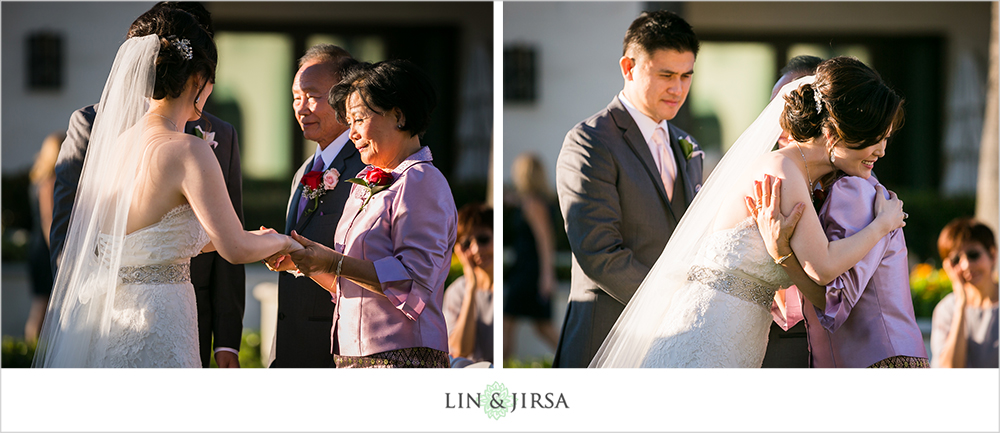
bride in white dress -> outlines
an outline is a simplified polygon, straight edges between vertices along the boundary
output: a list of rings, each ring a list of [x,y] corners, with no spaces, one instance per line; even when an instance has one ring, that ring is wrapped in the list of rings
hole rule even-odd
[[[829,243],[812,206],[806,206],[818,181],[838,169],[834,155],[853,157],[857,144],[878,143],[883,147],[900,113],[901,100],[887,101],[879,125],[862,125],[866,134],[848,144],[842,126],[822,112],[830,105],[803,106],[802,100],[813,101],[811,92],[836,96],[840,90],[856,84],[857,77],[828,67],[820,77],[807,76],[787,85],[734,144],[715,169],[683,217],[661,255],[600,348],[590,367],[760,367],[765,352],[775,290],[792,285],[787,272],[771,257],[745,199],[753,194],[754,182],[769,174],[779,178],[773,183],[784,200],[779,206],[790,221],[799,220],[791,239],[796,255],[783,259],[805,264],[812,276],[821,275],[820,284],[798,288],[815,306],[825,305],[823,284],[851,268],[887,233],[903,225],[902,203],[893,195],[887,200],[880,194],[874,205],[879,217],[855,236]],[[779,115],[795,121],[819,119],[824,132],[819,138],[803,141],[771,153],[781,131]],[[854,101],[840,102],[838,106],[853,109]],[[879,79],[865,83],[870,86],[885,86]],[[768,204],[771,190],[762,192]],[[858,61],[856,68],[870,70]],[[788,266],[803,273],[802,266]]]
[[[229,198],[222,172],[207,140],[182,132],[185,122],[198,119],[213,86],[217,56],[214,42],[189,13],[170,8],[161,8],[151,12],[152,34],[128,39],[119,50],[101,98],[67,234],[67,239],[33,365],[37,367],[200,367],[195,296],[190,279],[190,258],[204,251],[216,250],[231,263],[248,263],[301,247],[289,237],[274,233],[244,231]]]

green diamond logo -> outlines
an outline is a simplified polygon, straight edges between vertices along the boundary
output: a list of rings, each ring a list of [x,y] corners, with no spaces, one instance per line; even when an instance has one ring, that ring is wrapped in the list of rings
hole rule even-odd
[[[488,417],[493,419],[498,420],[512,410],[513,406],[513,398],[506,386],[495,381],[493,384],[487,386],[485,390],[480,397],[480,405]]]

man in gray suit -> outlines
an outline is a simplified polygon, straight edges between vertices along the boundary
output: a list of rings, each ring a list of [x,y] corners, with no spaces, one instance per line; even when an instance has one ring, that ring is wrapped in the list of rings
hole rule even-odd
[[[201,254],[191,260],[191,281],[195,289],[198,318],[200,353],[203,367],[209,367],[212,352],[217,363],[222,368],[239,367],[238,351],[241,345],[245,304],[245,276],[244,265],[232,265],[215,252]],[[55,273],[65,241],[70,217],[96,113],[96,105],[90,105],[74,112],[71,117],[66,138],[61,147],[56,166],[56,181],[51,236],[51,265]],[[193,134],[196,127],[214,134],[214,152],[219,162],[234,209],[242,223],[243,219],[241,166],[236,130],[230,124],[208,113],[203,113],[202,119],[185,124],[185,133]],[[161,2],[135,20],[129,30],[128,37],[136,37],[155,33],[155,23],[146,19],[151,12],[161,7],[177,8],[191,13],[210,34],[214,34],[210,14],[201,4],[192,2]]]
[[[315,154],[303,163],[294,176],[287,210],[285,233],[290,234],[292,230],[305,237],[332,247],[336,229],[351,189],[347,179],[355,177],[365,166],[349,137],[348,127],[337,120],[335,112],[328,102],[328,95],[331,88],[339,82],[345,69],[357,63],[346,50],[333,45],[321,44],[310,48],[299,61],[299,67],[292,86],[293,108],[304,137],[317,143]],[[269,367],[325,368],[333,366],[331,333],[334,304],[330,293],[308,278],[299,278],[283,271],[279,277],[277,327]],[[303,175],[311,171],[327,172],[335,169],[339,175],[335,188],[313,200],[303,196],[300,181]]]
[[[620,66],[624,81],[623,89],[604,110],[578,124],[567,133],[557,163],[557,192],[573,256],[571,294],[554,363],[554,367],[587,367],[612,327],[662,251],[675,227],[701,185],[704,156],[694,139],[667,121],[674,118],[688,95],[699,43],[690,26],[677,15],[667,11],[643,12],[630,26],[625,36]]]

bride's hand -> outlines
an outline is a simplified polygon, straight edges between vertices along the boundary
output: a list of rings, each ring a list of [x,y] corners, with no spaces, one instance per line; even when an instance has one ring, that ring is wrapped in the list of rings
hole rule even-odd
[[[289,237],[281,234],[272,229],[262,226],[255,232],[264,235],[272,235],[282,237],[286,239],[286,245],[282,250],[263,260],[268,269],[277,272],[293,270],[298,270],[289,253],[292,250],[302,249],[300,245]]]
[[[263,261],[268,268],[268,269],[276,272],[291,271],[298,270],[296,265],[288,254],[283,254],[279,252]]]
[[[903,211],[903,203],[894,192],[886,190],[882,185],[876,185],[876,198],[874,206],[876,217],[874,222],[881,223],[884,230],[883,233],[886,234],[896,229],[904,227],[906,224],[905,220],[909,215]],[[888,200],[885,197],[887,192],[889,196]]]
[[[789,215],[783,215],[780,210],[780,195],[781,179],[766,174],[763,181],[754,181],[754,198],[746,197],[745,202],[751,214],[754,218],[769,254],[776,260],[791,253],[790,239],[805,208],[805,204],[801,202],[797,203]]]

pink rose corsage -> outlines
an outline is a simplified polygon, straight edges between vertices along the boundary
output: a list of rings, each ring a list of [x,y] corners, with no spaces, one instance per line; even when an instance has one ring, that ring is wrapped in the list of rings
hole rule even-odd
[[[394,180],[393,176],[390,172],[384,171],[376,167],[372,166],[367,171],[360,173],[363,176],[350,179],[346,181],[362,186],[367,193],[360,209],[362,212],[374,195],[388,188]]]

